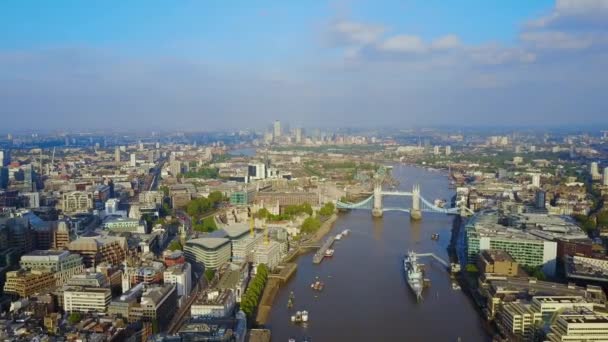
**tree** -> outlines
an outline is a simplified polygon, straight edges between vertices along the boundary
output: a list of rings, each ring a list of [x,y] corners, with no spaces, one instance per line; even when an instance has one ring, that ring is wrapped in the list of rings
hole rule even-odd
[[[330,216],[334,213],[335,209],[335,205],[331,202],[327,202],[319,211],[319,214],[323,216]]]
[[[212,206],[216,206],[216,205],[224,200],[224,195],[219,191],[213,191],[207,197],[210,202]]]
[[[163,192],[164,196],[169,196],[169,190],[168,186],[162,185],[164,186],[160,186],[159,189]]]
[[[80,313],[78,312],[73,312],[69,314],[68,318],[68,322],[72,323],[70,324],[75,324],[81,321],[82,317]]]
[[[263,219],[269,217],[271,215],[269,211],[265,208],[262,208],[258,210],[256,214],[255,214],[257,218]]]
[[[465,268],[466,271],[470,273],[478,273],[479,271],[479,270],[475,264],[467,264]]]
[[[168,248],[169,250],[174,251],[179,250],[183,250],[183,247],[180,241],[178,240],[174,240],[169,244]]]
[[[211,269],[206,269],[204,273],[205,278],[209,284],[212,280],[215,275],[215,270]]]
[[[319,218],[315,217],[307,217],[303,222],[301,226],[301,231],[304,233],[313,233],[317,231],[320,228],[321,224]]]

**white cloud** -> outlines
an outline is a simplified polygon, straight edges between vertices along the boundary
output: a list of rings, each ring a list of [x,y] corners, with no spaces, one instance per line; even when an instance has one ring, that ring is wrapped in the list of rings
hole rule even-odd
[[[378,49],[382,51],[388,52],[411,53],[421,53],[426,51],[427,49],[423,41],[420,37],[412,35],[397,35],[399,36],[394,36],[387,39],[378,44]]]
[[[456,48],[460,46],[461,44],[460,38],[456,35],[453,34],[449,34],[438,38],[431,43],[431,48],[437,50],[444,50]]]
[[[540,31],[536,32],[532,31],[533,32],[524,32],[520,35],[520,39],[531,47],[539,49],[553,49],[576,50],[588,48],[593,44],[593,39],[589,36],[576,35],[563,32],[551,31]]]
[[[364,45],[376,42],[385,31],[385,27],[380,25],[367,24],[351,21],[338,21],[333,23],[330,29],[330,35],[335,43],[344,45],[353,44]]]
[[[488,45],[484,46],[474,47],[468,51],[471,59],[474,62],[486,65],[497,65],[517,63],[533,63],[536,59],[536,55],[521,48],[506,48],[495,45]]]

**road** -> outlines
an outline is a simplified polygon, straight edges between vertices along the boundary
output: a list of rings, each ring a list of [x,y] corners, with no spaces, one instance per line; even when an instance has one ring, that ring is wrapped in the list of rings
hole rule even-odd
[[[198,296],[206,287],[206,282],[205,277],[201,275],[199,279],[183,306],[178,310],[176,314],[173,318],[169,326],[168,331],[169,334],[176,334],[184,323],[184,321],[189,315],[190,308]]]

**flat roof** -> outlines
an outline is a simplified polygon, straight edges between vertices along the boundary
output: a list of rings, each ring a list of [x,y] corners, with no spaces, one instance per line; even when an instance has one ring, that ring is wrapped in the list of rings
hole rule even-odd
[[[223,229],[226,233],[228,237],[232,239],[235,238],[241,237],[243,235],[248,233],[250,228],[248,224],[240,223],[236,223],[238,224],[234,224],[224,227]]]
[[[200,238],[189,240],[185,243],[187,244],[191,244],[198,245],[204,248],[211,249],[216,249],[230,242],[230,240],[226,238],[210,237],[206,237],[204,238]]]

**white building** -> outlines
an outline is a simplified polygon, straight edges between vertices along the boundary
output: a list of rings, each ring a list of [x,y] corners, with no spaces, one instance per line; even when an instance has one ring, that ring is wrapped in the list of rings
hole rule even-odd
[[[445,155],[447,156],[451,155],[452,152],[450,144],[449,146],[448,144],[445,148]]]
[[[179,307],[183,304],[184,299],[189,295],[192,287],[191,266],[190,264],[186,262],[187,263],[174,265],[170,267],[165,270],[163,275],[165,284],[172,284],[176,285]]]
[[[231,257],[231,244],[229,239],[225,238],[198,238],[187,241],[184,247],[184,253],[188,262],[203,264],[205,268],[212,269],[216,269],[224,263],[229,261]]]
[[[106,312],[108,306],[111,300],[111,290],[108,288],[96,288],[72,286],[74,287],[65,287],[63,292],[64,300],[63,304],[65,312],[93,312],[102,313]]]
[[[586,308],[578,308],[576,309],[567,311],[560,314],[555,323],[551,325],[551,331],[547,336],[546,341],[555,342],[578,341],[608,341],[608,316],[593,311]]]
[[[603,173],[603,184],[604,186],[608,186],[608,167],[605,167]]]
[[[599,172],[598,162],[592,162],[590,168],[590,173],[592,177],[593,180],[598,180],[601,178],[601,174]]]
[[[439,155],[440,153],[440,146],[434,146],[433,153],[435,155]]]
[[[280,263],[281,259],[281,247],[279,243],[274,241],[269,241],[258,245],[255,251],[254,256],[254,267],[256,267],[260,264],[266,264],[269,269],[273,269]]]
[[[111,198],[112,199],[108,199],[105,204],[105,209],[106,215],[111,215],[115,214],[118,210],[118,205],[120,201],[119,199]]]
[[[532,175],[532,186],[536,188],[540,188],[540,183],[541,179],[540,174],[536,173],[535,173],[533,174]]]
[[[234,310],[236,300],[233,291],[228,289],[229,290],[213,290],[205,293],[191,305],[191,317],[207,317],[222,318],[231,315]]]
[[[232,241],[232,261],[237,263],[242,262],[246,260],[253,260],[253,256],[256,248],[258,246],[262,243],[263,238],[263,234],[255,234],[252,236],[248,234],[242,238]]]
[[[560,311],[573,309],[577,307],[584,307],[593,311],[594,303],[588,303],[582,296],[535,296],[533,298],[531,306],[533,310],[540,313],[545,318],[549,320],[555,312]]]
[[[136,165],[136,155],[135,153],[131,153],[130,156],[130,166],[132,167],[136,167],[137,163]]]
[[[505,303],[501,309],[500,314],[500,325],[512,334],[522,336],[530,336],[535,326],[541,322],[542,318],[540,312],[533,311],[529,306],[519,303]]]

